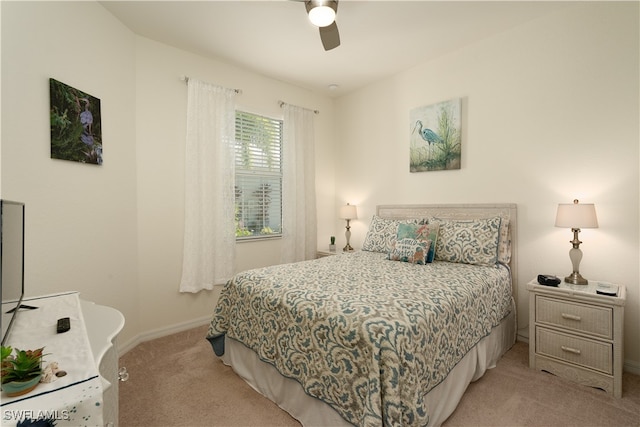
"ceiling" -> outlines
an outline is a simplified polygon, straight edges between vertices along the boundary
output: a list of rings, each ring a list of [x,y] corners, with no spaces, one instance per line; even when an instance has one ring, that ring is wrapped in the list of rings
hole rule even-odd
[[[423,62],[430,60],[568,5],[567,3],[546,1],[385,1],[340,0],[336,20],[340,32],[341,46],[324,52],[317,29],[307,20],[304,3],[292,0],[235,1],[100,1],[102,5],[136,34],[190,52],[234,64],[272,78],[332,96],[339,96]]]

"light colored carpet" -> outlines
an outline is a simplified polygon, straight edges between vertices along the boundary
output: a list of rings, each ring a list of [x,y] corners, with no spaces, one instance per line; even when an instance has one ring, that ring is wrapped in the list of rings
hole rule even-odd
[[[301,426],[297,421],[251,388],[213,354],[210,344],[204,338],[207,327],[201,327],[140,344],[120,358],[120,366],[126,366],[131,378],[120,385],[120,408],[119,420],[122,427],[145,426]],[[488,371],[480,380],[470,385],[458,407],[444,425],[453,426],[640,426],[640,376],[625,374],[623,381],[623,399],[616,399],[599,390],[581,386],[546,373],[533,371],[528,368],[528,345],[518,342],[499,362],[496,368]]]
[[[528,363],[528,344],[517,342],[499,361],[496,368],[487,371],[483,377],[469,386],[456,410],[443,425],[446,426],[636,426],[640,426],[640,376],[623,373],[623,398],[617,399],[601,390],[583,386],[547,373],[530,369]]]

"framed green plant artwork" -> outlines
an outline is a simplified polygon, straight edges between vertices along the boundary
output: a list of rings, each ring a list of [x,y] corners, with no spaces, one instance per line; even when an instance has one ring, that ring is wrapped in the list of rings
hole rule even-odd
[[[435,104],[419,107],[410,111],[410,172],[420,172],[457,169],[461,169],[461,97]]]
[[[97,98],[75,88],[51,78],[50,83],[50,113],[51,135],[51,158],[101,165],[103,161],[102,155],[103,151],[102,143],[100,99]]]

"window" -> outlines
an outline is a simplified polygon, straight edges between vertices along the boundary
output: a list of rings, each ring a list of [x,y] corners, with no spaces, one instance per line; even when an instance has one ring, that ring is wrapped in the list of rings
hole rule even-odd
[[[240,111],[236,111],[235,130],[235,209],[236,239],[240,240],[280,236],[282,231],[282,183],[281,154],[283,121]]]

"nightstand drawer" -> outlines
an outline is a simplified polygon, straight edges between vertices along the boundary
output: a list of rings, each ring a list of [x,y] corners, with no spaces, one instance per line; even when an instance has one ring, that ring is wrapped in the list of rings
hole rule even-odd
[[[556,332],[543,328],[536,327],[536,353],[563,360],[569,363],[579,365],[600,371],[610,375],[613,373],[613,351],[612,344],[598,341],[581,338]]]
[[[582,332],[609,339],[613,339],[613,328],[612,323],[613,311],[611,308],[563,301],[542,296],[536,296],[536,322],[557,326],[570,330]]]

